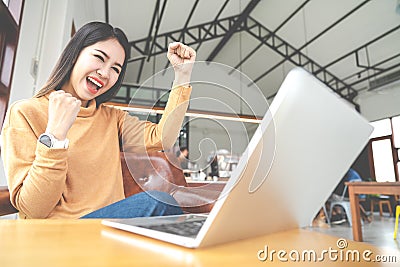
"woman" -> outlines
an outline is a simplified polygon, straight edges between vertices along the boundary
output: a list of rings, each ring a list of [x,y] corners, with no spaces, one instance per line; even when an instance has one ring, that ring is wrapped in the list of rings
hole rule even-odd
[[[167,56],[175,72],[174,84],[163,116],[158,124],[138,120],[123,111],[105,106],[103,103],[111,98],[118,91],[124,76],[129,55],[129,43],[124,33],[119,29],[102,22],[93,22],[85,25],[78,31],[67,45],[46,84],[33,98],[17,102],[10,106],[3,128],[2,137],[2,156],[9,186],[12,204],[20,211],[19,218],[71,218],[90,217],[115,218],[159,215],[179,213],[180,209],[162,202],[175,203],[171,196],[161,192],[157,193],[158,201],[143,193],[124,199],[123,182],[119,155],[121,143],[126,151],[139,152],[166,149],[173,145],[178,135],[188,103],[191,91],[189,83],[193,64],[196,55],[194,50],[180,43],[173,43],[169,45]]]

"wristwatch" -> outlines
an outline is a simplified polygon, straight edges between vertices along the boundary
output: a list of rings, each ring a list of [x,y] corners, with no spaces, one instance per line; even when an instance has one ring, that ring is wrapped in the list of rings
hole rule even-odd
[[[50,148],[54,148],[58,149],[63,148],[68,148],[69,142],[70,141],[66,138],[65,140],[59,140],[51,134],[49,133],[44,133],[39,136],[39,142],[45,145]]]

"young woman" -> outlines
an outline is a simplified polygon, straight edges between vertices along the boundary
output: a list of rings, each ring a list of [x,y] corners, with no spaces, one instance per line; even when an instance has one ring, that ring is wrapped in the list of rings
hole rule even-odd
[[[125,151],[138,152],[166,149],[173,145],[178,135],[188,104],[191,91],[190,80],[191,73],[196,54],[194,50],[182,43],[173,43],[169,45],[167,56],[175,72],[175,79],[164,114],[158,124],[141,121],[123,111],[105,106],[103,103],[111,98],[119,89],[125,74],[129,50],[129,43],[124,33],[119,29],[102,22],[91,22],[80,28],[67,45],[46,84],[33,98],[16,102],[10,106],[4,124],[2,134],[2,157],[9,186],[12,204],[18,209],[20,218],[79,218],[83,216],[87,218],[117,218],[173,214],[181,212],[179,208],[164,203],[176,203],[169,194],[154,191],[153,198],[142,192],[124,200],[123,183],[120,160],[121,144]]]

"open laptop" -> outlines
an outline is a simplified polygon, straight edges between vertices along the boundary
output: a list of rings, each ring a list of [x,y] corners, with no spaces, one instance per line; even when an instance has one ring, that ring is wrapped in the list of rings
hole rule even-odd
[[[187,214],[183,215],[126,219],[108,219],[101,221],[105,225],[187,247],[193,248],[204,247],[221,243],[253,237],[290,229],[309,226],[315,216],[366,144],[373,128],[346,102],[320,81],[301,68],[295,68],[289,72],[281,86],[270,108],[249,143],[236,168],[210,213],[206,215]],[[171,230],[178,224],[190,224],[193,232],[182,236],[179,231]]]

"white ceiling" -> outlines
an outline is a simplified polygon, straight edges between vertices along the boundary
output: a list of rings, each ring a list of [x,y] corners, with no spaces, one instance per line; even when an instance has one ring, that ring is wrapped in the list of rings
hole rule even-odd
[[[326,71],[348,84],[356,91],[364,91],[369,89],[369,82],[400,70],[400,55],[400,28],[365,47],[363,46],[392,29],[400,26],[400,1],[394,0],[332,0],[261,0],[248,15],[268,30],[264,33],[273,32],[286,43],[297,49],[304,47],[300,52],[321,67],[329,66]],[[130,41],[138,41],[156,32],[156,22],[150,30],[157,1],[159,1],[159,14],[165,1],[166,3],[157,34],[161,36],[166,33],[183,29],[197,0],[118,0],[108,0],[109,22],[114,26],[124,29]],[[255,81],[266,97],[273,97],[286,74],[295,64],[285,59],[273,49],[263,44],[251,57],[237,68]],[[251,0],[200,0],[197,5],[188,23],[188,27],[211,22],[215,19],[222,6],[227,2],[218,19],[241,15]],[[243,30],[233,34],[213,60],[234,67],[250,53],[261,42],[247,31]],[[154,73],[166,67],[167,60],[165,54],[151,56],[149,62],[145,60],[139,82],[137,78],[141,67],[140,61],[130,63],[126,77],[127,83],[140,84]],[[223,37],[203,42],[197,50],[197,60],[202,61],[207,59]],[[261,78],[260,76],[279,62],[283,63]],[[142,56],[138,50],[132,48],[132,58]],[[328,64],[345,55],[349,55],[330,67]],[[356,53],[351,53],[358,49],[359,63],[365,67],[357,66]],[[367,68],[385,60],[389,60],[375,68]],[[198,44],[192,44],[191,47],[197,48]],[[361,71],[360,75],[353,75]],[[347,79],[351,75],[355,76]]]

